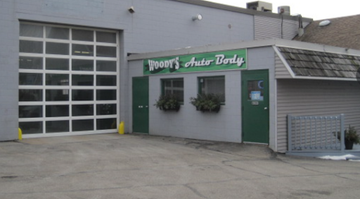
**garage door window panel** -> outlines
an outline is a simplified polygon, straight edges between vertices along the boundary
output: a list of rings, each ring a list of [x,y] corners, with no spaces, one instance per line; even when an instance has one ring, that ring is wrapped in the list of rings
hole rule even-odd
[[[22,69],[30,69],[34,70],[39,69],[43,69],[43,58],[39,57],[28,57],[20,56],[19,59],[19,68]]]
[[[69,70],[69,60],[67,59],[51,58],[46,58],[46,69],[49,70]]]
[[[59,25],[42,24],[30,22],[20,22],[19,43],[19,126],[23,128],[24,135],[55,133],[66,133],[78,132],[82,133],[95,132],[114,132],[118,123],[118,91],[119,87],[118,58],[118,35],[116,31],[95,29],[83,27],[75,27]]]
[[[92,60],[87,60],[73,59],[72,62],[72,70],[75,71],[93,71],[94,69],[94,61]]]

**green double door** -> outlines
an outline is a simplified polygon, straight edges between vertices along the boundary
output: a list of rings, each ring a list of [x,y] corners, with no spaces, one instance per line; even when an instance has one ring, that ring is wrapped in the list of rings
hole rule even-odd
[[[242,80],[242,130],[243,142],[248,142],[269,144],[269,85],[268,70],[254,70],[252,71],[243,71],[241,76]]]
[[[133,77],[132,82],[133,86],[132,87],[132,110],[133,132],[140,133],[149,133],[149,78],[147,77]]]

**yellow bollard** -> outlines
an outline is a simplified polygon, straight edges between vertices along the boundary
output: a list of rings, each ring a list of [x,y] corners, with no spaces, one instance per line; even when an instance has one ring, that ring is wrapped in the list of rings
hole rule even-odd
[[[22,140],[22,132],[21,128],[18,128],[18,139],[21,140]]]
[[[119,125],[118,133],[120,134],[124,134],[124,123],[122,120]]]

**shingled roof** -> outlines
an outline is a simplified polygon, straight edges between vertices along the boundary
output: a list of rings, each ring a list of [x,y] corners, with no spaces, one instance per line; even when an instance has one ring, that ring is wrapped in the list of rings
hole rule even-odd
[[[351,16],[338,18],[329,19],[330,24],[326,26],[319,26],[320,22],[324,20],[314,21],[305,28],[305,32],[302,36],[298,36],[294,38],[294,40],[313,43],[328,45],[346,48],[355,49],[360,49],[360,15]]]
[[[316,51],[299,49],[286,47],[278,47],[280,53],[282,57],[286,60],[287,64],[290,68],[295,76],[299,77],[310,77],[333,78],[337,78],[356,79],[357,72],[360,67],[360,56],[347,55],[325,52]]]

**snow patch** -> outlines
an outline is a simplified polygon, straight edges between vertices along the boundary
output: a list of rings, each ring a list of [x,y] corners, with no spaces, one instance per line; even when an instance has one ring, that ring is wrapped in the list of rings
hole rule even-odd
[[[358,158],[358,156],[356,156],[349,154],[345,154],[347,155],[336,156],[326,155],[328,156],[323,156],[319,157],[320,159],[335,160],[348,160],[350,158]],[[352,160],[355,161],[360,161],[360,160]]]

